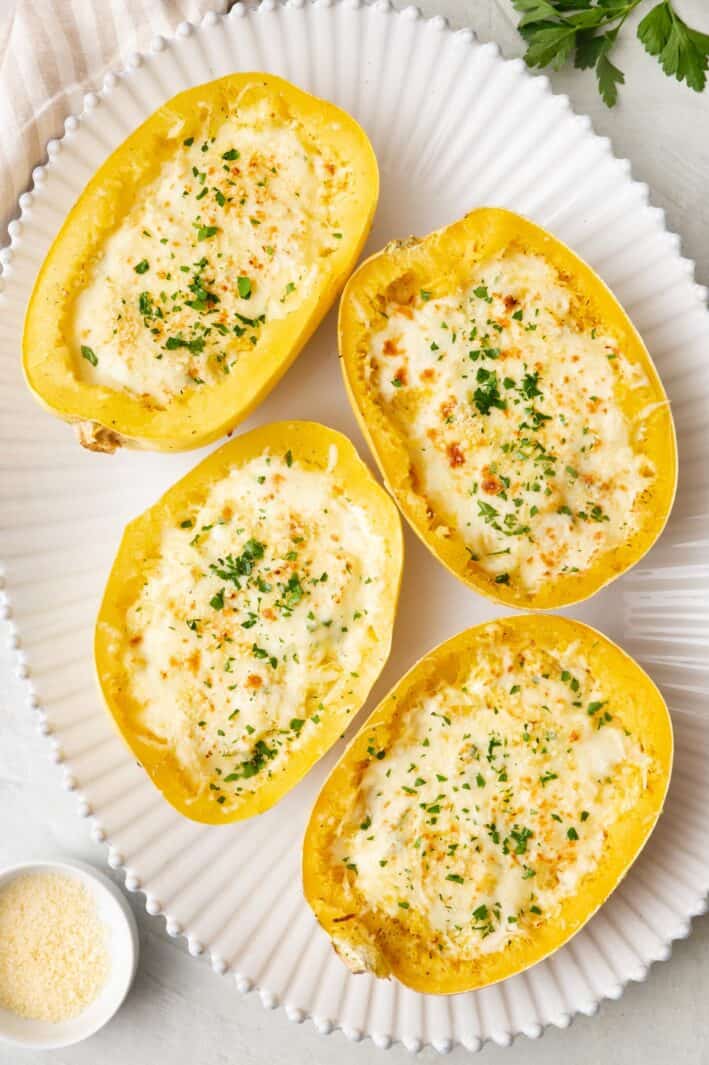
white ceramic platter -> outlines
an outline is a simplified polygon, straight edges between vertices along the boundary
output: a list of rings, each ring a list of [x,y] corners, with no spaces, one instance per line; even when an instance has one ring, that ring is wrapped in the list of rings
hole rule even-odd
[[[67,119],[65,138],[48,146],[49,164],[36,170],[7,254],[0,320],[0,550],[31,701],[95,834],[109,844],[109,863],[125,867],[127,888],[145,892],[148,912],[165,916],[168,933],[186,935],[193,954],[208,952],[215,970],[230,973],[241,991],[257,988],[265,1005],[282,1004],[294,1021],[311,1017],[323,1033],[339,1025],[354,1040],[368,1034],[381,1047],[399,1039],[409,1048],[508,1043],[517,1032],[537,1037],[546,1024],[566,1025],[577,1012],[592,1013],[604,997],[618,997],[627,981],[643,979],[651,962],[668,956],[673,939],[687,935],[691,917],[703,911],[709,885],[709,716],[704,705],[709,694],[709,473],[706,414],[709,404],[709,320],[701,291],[659,211],[649,206],[647,188],[630,180],[629,169],[543,79],[529,77],[520,61],[503,62],[494,46],[477,44],[470,32],[450,32],[442,19],[423,20],[413,7],[397,14],[385,0],[364,7],[356,1],[276,4],[267,0],[257,9],[237,4],[228,17],[209,15],[198,29],[184,24],[173,41],[159,40],[122,75],[107,75],[101,94],[87,96],[81,117]],[[661,686],[671,706],[676,732],[676,766],[666,811],[652,840],[626,880],[588,926],[551,958],[493,988],[448,999],[418,995],[396,984],[348,974],[303,901],[299,870],[301,837],[311,802],[334,758],[325,759],[282,803],[260,819],[225,827],[206,827],[184,820],[164,802],[116,736],[96,694],[91,660],[95,610],[123,525],[201,458],[197,453],[94,455],[77,447],[71,430],[36,407],[22,383],[19,352],[23,315],[34,276],[69,207],[104,157],[165,99],[187,87],[236,70],[270,70],[346,108],[365,126],[380,160],[382,194],[369,249],[392,237],[429,231],[482,204],[504,205],[531,217],[566,242],[595,267],[623,302],[643,335],[672,397],[683,471],[674,515],[658,546],[634,571],[571,613],[601,628],[635,655]],[[393,652],[375,700],[426,650],[463,627],[502,613],[446,574],[409,535],[406,572]],[[351,435],[365,454],[341,385],[332,315],[249,425],[284,417],[317,418]]]

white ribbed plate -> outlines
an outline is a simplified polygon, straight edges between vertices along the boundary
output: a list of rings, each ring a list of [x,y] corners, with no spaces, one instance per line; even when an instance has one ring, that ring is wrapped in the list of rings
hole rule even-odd
[[[66,137],[49,145],[49,164],[34,171],[34,190],[23,195],[21,221],[12,224],[0,316],[0,545],[31,698],[39,717],[98,837],[110,843],[109,863],[125,867],[127,888],[146,892],[148,912],[165,916],[170,934],[184,933],[194,954],[208,951],[217,972],[231,971],[240,990],[258,987],[265,1005],[282,1003],[295,1021],[310,1015],[323,1033],[339,1025],[354,1039],[369,1034],[380,1047],[399,1039],[412,1050],[428,1042],[443,1052],[457,1042],[476,1050],[487,1038],[506,1045],[517,1032],[537,1037],[546,1024],[566,1025],[576,1012],[592,1013],[603,997],[617,997],[628,980],[640,980],[704,908],[709,885],[709,717],[709,595],[708,495],[709,319],[691,268],[642,187],[562,97],[551,96],[546,79],[529,77],[520,61],[503,62],[494,46],[476,44],[471,32],[450,33],[442,19],[422,20],[414,8],[395,14],[384,0],[370,7],[351,2],[277,5],[267,0],[256,10],[237,5],[228,17],[208,16],[197,30],[184,24],[173,41],[156,40],[151,55],[136,58],[127,74],[106,76],[103,93],[87,96],[82,117],[66,121]],[[683,472],[674,515],[658,547],[633,572],[572,613],[615,637],[649,670],[670,701],[677,737],[676,766],[666,814],[631,874],[590,924],[552,958],[490,990],[445,999],[414,994],[395,983],[351,976],[335,956],[302,898],[299,869],[300,841],[309,807],[333,757],[327,759],[273,811],[246,824],[210,828],[185,821],[163,801],[114,733],[95,691],[91,650],[94,615],[122,526],[199,459],[200,455],[92,454],[77,447],[70,429],[41,411],[23,388],[19,357],[23,314],[35,273],[68,208],[105,155],[166,98],[191,85],[239,69],[273,71],[348,109],[368,131],[380,161],[383,194],[369,246],[373,251],[391,237],[426,232],[481,204],[505,205],[531,217],[568,243],[598,270],[624,303],[648,344],[674,403]],[[502,612],[454,581],[411,536],[393,657],[375,694],[376,698],[426,649],[465,626]],[[341,385],[332,315],[251,424],[282,417],[318,418],[360,440]]]

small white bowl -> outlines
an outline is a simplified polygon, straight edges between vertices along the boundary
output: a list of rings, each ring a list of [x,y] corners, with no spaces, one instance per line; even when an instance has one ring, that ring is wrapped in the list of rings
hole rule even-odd
[[[12,880],[19,876],[34,873],[59,873],[76,878],[84,884],[94,898],[99,918],[108,929],[110,962],[110,971],[106,983],[97,997],[81,1014],[66,1021],[54,1022],[26,1019],[0,1007],[0,1040],[28,1048],[41,1049],[54,1049],[77,1043],[94,1034],[112,1018],[121,1005],[130,987],[136,970],[139,950],[137,926],[130,907],[118,888],[105,876],[87,864],[72,860],[50,860],[17,864],[0,871],[0,891]]]

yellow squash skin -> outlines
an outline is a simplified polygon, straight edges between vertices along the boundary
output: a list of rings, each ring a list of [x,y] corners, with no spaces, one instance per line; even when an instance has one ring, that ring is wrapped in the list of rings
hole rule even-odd
[[[197,448],[218,439],[242,421],[268,393],[286,371],[327,312],[359,256],[370,227],[378,197],[378,168],[372,148],[360,125],[339,108],[302,91],[278,77],[261,73],[239,73],[190,89],[174,97],[143,123],[100,167],[68,215],[38,275],[26,316],[23,345],[23,366],[28,385],[41,404],[54,415],[77,425],[80,442],[93,450],[113,451],[119,446],[168,451]],[[192,136],[219,131],[244,98],[250,105],[264,102],[276,112],[284,107],[300,121],[314,142],[331,148],[352,173],[348,192],[340,198],[339,224],[342,231],[333,252],[317,264],[318,279],[299,301],[291,313],[264,323],[254,349],[244,351],[232,372],[209,387],[188,387],[161,406],[146,397],[84,379],[84,365],[69,334],[72,310],[79,293],[86,287],[93,264],[100,260],[104,243],[126,217],[142,188],[156,180],[162,166],[179,152]],[[186,260],[198,259],[205,244],[197,244]]]
[[[443,565],[468,586],[499,604],[532,609],[552,609],[584,600],[633,566],[660,536],[673,505],[677,478],[677,452],[674,426],[665,391],[645,346],[619,302],[592,269],[546,231],[514,213],[498,208],[479,208],[452,225],[424,237],[392,242],[358,268],[345,287],[339,311],[339,346],[344,379],[352,406],[387,484],[414,531]],[[370,380],[370,339],[381,326],[384,306],[391,298],[397,303],[415,302],[421,291],[431,300],[464,290],[475,268],[510,248],[542,256],[571,289],[583,328],[603,330],[616,339],[630,368],[645,375],[641,386],[616,379],[615,399],[634,431],[633,448],[654,465],[656,475],[634,504],[639,516],[635,530],[624,541],[597,553],[587,568],[546,579],[532,591],[513,575],[504,584],[478,563],[452,518],[441,513],[425,493],[414,467],[419,460]]]
[[[221,824],[258,815],[280,800],[334,743],[366,699],[388,657],[403,565],[403,538],[399,514],[385,491],[377,484],[347,437],[318,423],[291,421],[264,425],[222,446],[166,492],[153,506],[127,526],[114,561],[97,618],[94,647],[97,676],[104,701],[118,731],[157,788],[172,806],[189,819],[210,824]],[[341,696],[331,694],[312,737],[277,762],[273,771],[258,777],[258,789],[227,806],[219,805],[205,784],[197,795],[168,744],[156,742],[139,724],[141,707],[131,693],[131,680],[124,663],[129,641],[126,618],[155,560],[160,558],[160,540],[164,530],[177,528],[190,509],[202,503],[210,489],[232,471],[262,454],[292,456],[292,462],[312,471],[330,471],[346,488],[347,498],[364,511],[372,528],[384,547],[380,624],[375,632],[370,625],[362,651],[360,669]],[[292,715],[305,717],[304,708],[293,704]]]
[[[661,811],[670,779],[673,751],[672,726],[666,706],[654,683],[632,659],[600,633],[586,625],[558,616],[535,614],[509,617],[466,630],[432,650],[401,679],[362,727],[333,770],[315,804],[304,840],[303,873],[305,894],[317,918],[350,968],[384,977],[393,976],[412,989],[423,993],[450,994],[481,988],[523,971],[560,947],[584,925],[617,886],[645,844]],[[435,934],[424,915],[411,906],[392,915],[367,902],[357,886],[357,874],[349,871],[341,857],[332,858],[339,830],[359,819],[358,788],[368,767],[387,764],[387,752],[405,727],[417,699],[444,684],[459,685],[475,656],[484,653],[491,639],[497,647],[523,653],[545,648],[556,653],[581,650],[593,676],[605,685],[614,721],[642,739],[642,751],[651,759],[646,785],[631,808],[609,824],[597,865],[583,874],[574,891],[558,902],[555,913],[493,951],[466,958],[448,949],[445,954],[435,948]],[[491,767],[482,750],[479,763],[490,782]],[[352,827],[375,831],[376,821]],[[342,846],[349,855],[352,838],[346,834]],[[470,804],[478,794],[473,773]],[[412,766],[425,777],[423,764]],[[454,719],[457,707],[451,706],[448,712]]]

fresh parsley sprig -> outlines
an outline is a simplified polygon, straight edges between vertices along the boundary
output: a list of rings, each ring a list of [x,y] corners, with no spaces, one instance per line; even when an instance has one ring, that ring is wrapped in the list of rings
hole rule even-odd
[[[625,83],[624,73],[611,62],[610,55],[628,15],[647,0],[512,0],[514,7],[522,15],[518,28],[527,43],[525,61],[530,67],[560,69],[571,59],[578,69],[595,69],[600,95],[608,107],[614,107],[618,97],[618,86]],[[664,72],[698,92],[704,91],[709,65],[709,36],[690,27],[679,17],[670,0],[661,0],[644,15],[637,28],[637,36],[648,53],[657,58]]]

